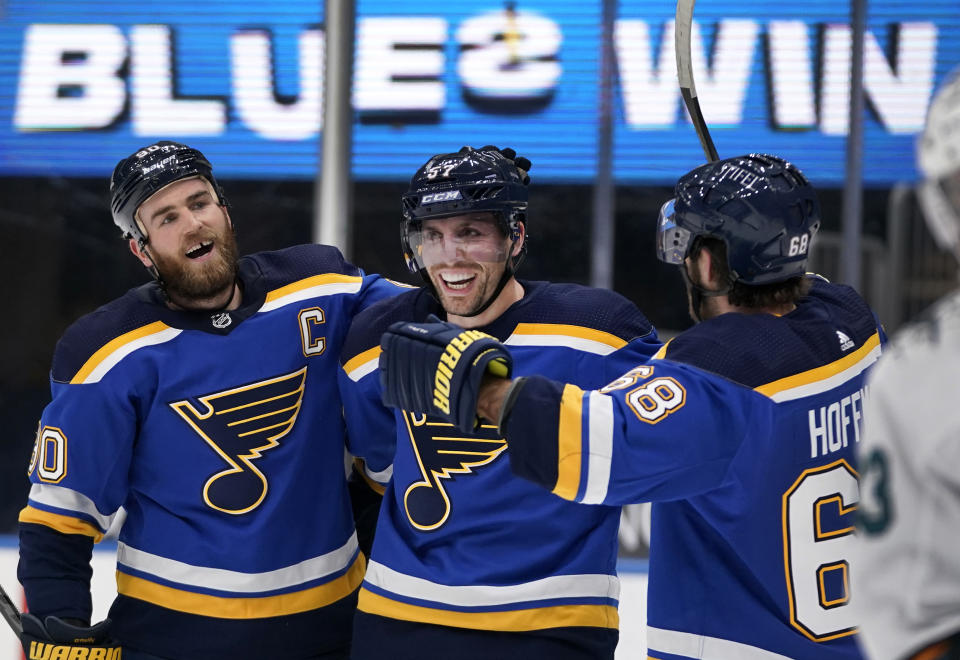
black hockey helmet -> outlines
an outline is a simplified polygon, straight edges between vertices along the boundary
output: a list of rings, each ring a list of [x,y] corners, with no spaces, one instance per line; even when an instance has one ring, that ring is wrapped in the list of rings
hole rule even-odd
[[[675,196],[661,208],[657,237],[658,258],[666,263],[682,264],[699,237],[712,237],[725,242],[732,281],[750,285],[760,285],[779,282],[804,274],[811,241],[820,226],[820,207],[813,187],[798,168],[778,157],[764,154],[750,154],[702,165],[680,178],[675,188]]]
[[[441,218],[477,212],[492,212],[498,220],[504,233],[516,241],[521,236],[518,223],[526,223],[529,176],[526,171],[530,166],[529,160],[516,156],[512,150],[486,146],[479,149],[465,146],[455,153],[439,154],[432,157],[412,176],[408,189],[402,196],[402,245],[406,262],[411,272],[420,272],[424,268],[415,236],[424,220]],[[520,254],[513,258],[508,265],[512,272],[519,264],[525,252],[525,245]]]
[[[113,172],[110,183],[111,207],[114,223],[122,230],[124,238],[134,238],[142,245],[149,241],[136,219],[136,213],[141,204],[164,187],[181,179],[200,176],[209,181],[216,193],[220,205],[227,206],[226,200],[212,173],[212,166],[201,152],[181,143],[165,140],[147,146],[119,162]]]

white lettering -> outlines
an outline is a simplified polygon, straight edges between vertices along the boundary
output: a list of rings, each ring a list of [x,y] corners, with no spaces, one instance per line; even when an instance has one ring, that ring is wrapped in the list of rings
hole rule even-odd
[[[138,25],[131,30],[131,82],[133,129],[134,134],[151,136],[173,134],[180,136],[197,135],[219,135],[225,130],[226,116],[224,104],[219,100],[174,99],[173,94],[173,67],[170,40],[170,28],[166,26]]]
[[[124,80],[117,75],[126,55],[125,39],[119,28],[111,25],[61,25],[33,24],[26,29],[13,124],[18,131],[78,129],[96,129],[110,125],[123,111],[126,95]]]
[[[884,126],[891,133],[914,133],[922,128],[933,84],[936,42],[936,25],[926,22],[899,24],[897,48],[892,60],[898,63],[899,73],[894,73],[874,35],[868,31],[864,36],[864,89]],[[849,122],[851,31],[849,25],[827,25],[823,40],[823,72],[821,82],[821,131],[828,135],[844,135],[848,132]]]
[[[17,131],[90,130],[112,125],[129,105],[132,130],[137,135],[163,136],[220,135],[227,129],[227,98],[189,98],[177,88],[178,69],[210,65],[185,57],[179,63],[172,54],[173,28],[165,25],[62,25],[37,23],[25,27],[13,121]],[[849,118],[850,26],[843,24],[818,25],[801,21],[772,21],[725,19],[709,26],[692,25],[691,54],[701,104],[711,128],[742,126],[762,31],[770,48],[765,79],[770,84],[770,125],[776,130],[810,129],[828,135],[846,135]],[[353,98],[356,110],[386,113],[442,112],[446,106],[445,49],[450,34],[447,19],[437,16],[363,18],[359,20]],[[550,100],[564,73],[559,51],[564,37],[557,22],[537,13],[507,9],[465,18],[456,31],[458,83],[473,98]],[[304,29],[299,35],[296,68],[299,84],[295,93],[278,92],[275,72],[290,65],[273,61],[271,37],[265,30],[237,29],[230,39],[230,71],[208,73],[230,77],[231,100],[241,123],[259,136],[279,140],[311,140],[321,128],[324,35],[317,29]],[[937,27],[931,20],[893,24],[890,38],[865,34],[864,85],[873,117],[889,134],[911,134],[921,129],[936,77]],[[655,27],[644,20],[622,19],[615,24],[614,41],[626,126],[632,130],[657,130],[674,126],[679,118],[672,20]],[[705,35],[709,28],[717,33],[708,53]],[[129,56],[129,74],[122,73]],[[822,40],[809,37],[822,31]]]
[[[562,34],[557,24],[550,19],[532,12],[508,10],[488,13],[466,19],[457,31],[456,38],[463,51],[458,62],[458,72],[464,88],[479,96],[494,98],[534,98],[543,96],[554,90],[562,70],[556,59],[562,40]]]
[[[807,26],[801,21],[771,21],[768,27],[768,41],[770,52],[770,75],[773,104],[773,123],[779,127],[792,130],[813,128],[816,123],[816,111],[813,78],[813,71],[808,44]]]
[[[825,410],[822,406],[819,410],[819,423],[817,423],[817,411],[812,409],[808,411],[808,420],[811,448],[811,458],[816,458],[818,455],[817,447],[819,438],[821,449],[819,455],[827,455],[827,429],[825,419]]]
[[[859,442],[862,422],[862,402],[866,395],[866,389],[861,389],[826,406],[808,410],[808,421],[811,455],[811,459],[841,450],[848,446],[851,433],[849,427],[852,427],[852,433],[855,444]]]
[[[678,101],[676,61],[674,51],[674,22],[665,24],[657,66],[653,67],[651,55],[652,47],[647,22],[638,20],[621,20],[616,23],[614,36],[627,125],[632,129],[646,129],[670,126],[676,121]]]
[[[444,70],[444,56],[441,48],[447,36],[447,21],[441,18],[418,17],[414,18],[382,18],[378,17],[359,20],[356,68],[353,91],[353,104],[358,111],[441,111],[446,101],[444,84],[441,80]],[[403,80],[415,77],[419,80]]]
[[[299,97],[295,100],[279,100],[274,77],[269,33],[262,31],[245,31],[232,36],[230,42],[233,89],[237,111],[242,121],[259,135],[267,139],[286,140],[299,140],[314,137],[322,128],[322,106],[324,35],[318,30],[307,30],[300,35],[298,44],[299,54]]]

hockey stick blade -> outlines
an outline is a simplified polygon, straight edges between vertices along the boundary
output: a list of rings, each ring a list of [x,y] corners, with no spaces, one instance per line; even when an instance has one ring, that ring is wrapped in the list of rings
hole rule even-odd
[[[0,584],[0,613],[10,626],[19,639],[22,633],[22,628],[21,615],[19,610],[2,586]]]
[[[719,160],[716,148],[711,137],[698,100],[693,75],[691,48],[691,38],[695,0],[677,0],[675,23],[675,49],[678,78],[682,97],[689,114],[706,157],[709,162],[715,162]]]

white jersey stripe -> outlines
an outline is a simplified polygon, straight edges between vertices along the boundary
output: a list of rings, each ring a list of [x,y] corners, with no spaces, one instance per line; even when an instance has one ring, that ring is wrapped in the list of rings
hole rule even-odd
[[[565,347],[585,352],[601,355],[607,355],[614,352],[618,348],[602,342],[581,337],[562,335],[555,335],[513,334],[503,343],[508,346],[557,347]]]
[[[86,496],[74,490],[60,486],[47,484],[33,483],[29,493],[29,500],[68,511],[84,514],[95,521],[101,530],[105,531],[109,529],[116,514],[104,515],[99,512],[93,501]]]
[[[359,547],[355,532],[343,546],[323,555],[311,558],[293,565],[270,571],[258,573],[250,573],[192,565],[139,550],[121,542],[118,546],[118,563],[139,571],[179,584],[244,594],[254,594],[295,586],[330,575],[343,570],[349,566]]]
[[[613,402],[610,397],[594,392],[589,392],[589,415],[587,484],[581,502],[589,504],[602,503],[606,496],[610,477],[613,439]]]
[[[789,657],[749,645],[724,639],[647,626],[647,647],[652,651],[695,658],[699,660],[791,660]]]
[[[779,402],[795,400],[829,391],[858,376],[866,369],[876,362],[881,354],[881,348],[878,344],[860,360],[846,369],[824,379],[780,391],[769,395],[772,400]]]
[[[130,353],[147,346],[159,344],[172,340],[180,334],[183,330],[175,328],[169,328],[148,335],[127,343],[118,348],[105,358],[84,378],[79,382],[86,384],[99,382],[107,373],[111,369]]]
[[[379,368],[379,353],[376,357],[354,368],[347,372],[348,377],[355,382],[357,382],[367,375]]]
[[[355,282],[339,282],[319,285],[292,292],[267,302],[259,309],[258,313],[269,312],[284,306],[312,298],[332,295],[357,293],[363,284],[359,280]]]
[[[496,606],[561,598],[600,598],[619,599],[620,587],[618,578],[614,575],[592,574],[554,576],[516,585],[493,586],[487,585],[469,585],[461,586],[440,584],[424,579],[400,573],[371,559],[365,577],[365,582],[394,594],[448,605],[465,607]]]

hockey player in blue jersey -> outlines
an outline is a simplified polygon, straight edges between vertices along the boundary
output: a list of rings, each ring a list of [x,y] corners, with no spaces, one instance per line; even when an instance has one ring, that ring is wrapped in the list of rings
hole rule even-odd
[[[858,486],[853,447],[859,442],[865,374],[880,354],[883,332],[870,308],[852,289],[803,274],[810,244],[821,221],[814,189],[796,167],[774,156],[752,154],[703,165],[682,177],[661,212],[657,237],[659,259],[682,268],[696,325],[668,342],[650,361],[640,363],[604,387],[590,391],[553,379],[514,372],[512,381],[484,371],[493,363],[500,374],[510,369],[511,354],[494,337],[468,336],[449,324],[396,324],[384,337],[380,365],[388,399],[409,410],[425,409],[444,419],[470,423],[476,414],[499,423],[514,472],[571,501],[611,504],[653,501],[648,597],[648,656],[662,660],[731,658],[821,660],[860,658],[855,638],[858,620],[850,602],[848,575]],[[441,393],[448,415],[433,401]]]
[[[384,408],[377,368],[381,333],[395,321],[426,321],[432,314],[500,338],[511,353],[517,374],[544,373],[588,387],[598,387],[660,348],[653,327],[634,305],[613,292],[574,285],[516,279],[515,271],[527,247],[528,161],[509,150],[463,148],[458,152],[433,156],[416,172],[403,199],[402,239],[408,266],[423,277],[424,287],[373,306],[356,317],[343,351],[341,383],[349,435],[353,438],[396,438],[396,455],[365,454],[368,478],[386,486],[369,566],[361,589],[351,657],[357,660],[418,660],[425,657],[456,657],[460,660],[577,660],[612,658],[618,637],[616,556],[620,508],[615,505],[581,506],[556,497],[511,474],[504,441],[492,423],[461,429],[435,415],[414,414]]]
[[[377,276],[366,275],[330,246],[306,245],[238,258],[233,226],[224,196],[204,155],[184,144],[161,140],[120,161],[111,177],[111,212],[134,254],[155,278],[72,324],[56,347],[51,373],[52,400],[42,414],[29,470],[30,499],[20,515],[20,577],[29,607],[22,640],[28,658],[115,658],[121,645],[124,660],[186,659],[347,658],[351,624],[365,560],[358,548],[344,473],[344,429],[337,389],[338,355],[352,317],[363,308],[403,289]],[[90,562],[93,544],[101,540],[121,508],[126,512],[117,547],[117,596],[107,620],[91,627]]]

